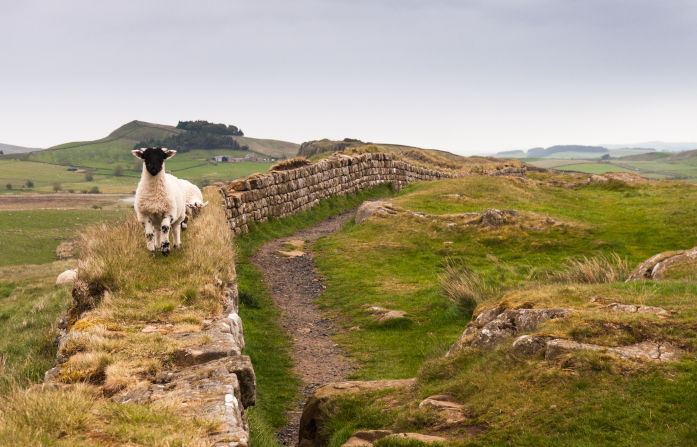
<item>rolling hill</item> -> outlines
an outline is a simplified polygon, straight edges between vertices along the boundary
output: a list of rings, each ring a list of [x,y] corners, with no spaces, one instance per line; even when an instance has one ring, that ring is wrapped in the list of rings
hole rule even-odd
[[[140,174],[142,164],[132,156],[130,150],[140,142],[151,140],[162,140],[186,131],[172,126],[135,120],[118,128],[105,137],[97,140],[68,142],[45,149],[22,153],[13,153],[0,156],[0,180],[3,185],[12,185],[3,189],[1,193],[38,192],[51,192],[58,183],[63,190],[85,191],[97,188],[102,192],[132,192]],[[267,157],[286,158],[296,155],[298,144],[277,140],[241,137],[232,137],[250,150],[219,149],[209,150],[195,149],[180,153],[167,164],[167,169],[200,185],[222,180],[230,180],[256,172],[264,172],[272,165],[271,161],[231,163],[216,163],[211,159],[216,155],[226,155],[232,157],[243,157],[251,152]],[[90,172],[94,180],[89,180],[84,171]],[[25,187],[28,182],[34,183],[35,187]]]
[[[8,154],[23,153],[42,150],[43,149],[37,148],[32,148],[20,146],[5,144],[0,143],[0,151],[4,154]]]

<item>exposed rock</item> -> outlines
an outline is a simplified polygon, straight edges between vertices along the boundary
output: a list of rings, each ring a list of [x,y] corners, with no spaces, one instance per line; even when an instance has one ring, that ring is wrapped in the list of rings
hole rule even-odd
[[[571,340],[561,339],[554,339],[548,341],[546,345],[545,358],[549,360],[554,359],[571,352],[584,350],[605,352],[619,357],[624,359],[650,361],[670,362],[676,361],[682,356],[683,352],[677,348],[667,343],[658,343],[650,341],[643,342],[632,345],[617,347],[608,347],[594,344],[582,343]]]
[[[303,256],[305,252],[298,250],[287,251],[279,250],[277,253],[282,256],[291,258]]]
[[[382,215],[393,215],[398,213],[392,208],[392,204],[387,202],[381,201],[365,201],[358,209],[354,220],[357,225],[366,218],[370,216],[375,214]]]
[[[480,222],[479,222],[482,227],[495,227],[505,225],[512,222],[512,220],[519,214],[513,210],[502,210],[491,208],[486,210],[482,213]]]
[[[641,182],[648,181],[648,178],[635,173],[627,172],[608,172],[601,175],[594,174],[589,177],[587,181],[590,184],[602,184],[607,183],[612,180],[623,183],[628,185],[632,185]]]
[[[377,322],[384,322],[397,319],[405,318],[407,313],[405,311],[397,310],[392,310],[388,309],[378,306],[372,306],[368,308],[371,313],[377,317]]]
[[[515,340],[512,345],[512,352],[515,357],[530,357],[543,356],[545,352],[547,343],[552,337],[537,335],[532,336],[530,335],[522,335]]]
[[[59,244],[55,251],[57,259],[66,259],[71,258],[75,256],[75,243],[70,241]]]
[[[344,447],[348,447],[369,446],[373,445],[374,442],[394,433],[390,430],[365,430],[356,432],[341,446]]]
[[[65,271],[58,275],[56,282],[57,285],[61,284],[65,284],[74,283],[77,278],[77,270],[75,269],[70,269]]]
[[[240,392],[241,388],[236,374],[229,372],[224,360],[219,360],[200,365],[191,366],[172,373],[165,384],[155,383],[116,394],[111,399],[118,403],[132,403],[139,404],[166,399],[180,402],[185,414],[193,416],[203,416],[221,421],[219,430],[211,435],[212,445],[230,445],[249,446],[248,428],[243,409],[243,399]]]
[[[388,437],[418,441],[423,443],[444,442],[448,440],[442,437],[422,434],[418,433],[394,433],[390,430],[367,430],[365,431],[358,431],[341,446],[344,447],[372,446],[378,440]]]
[[[598,183],[602,184],[607,183],[609,182],[609,178],[606,177],[601,175],[593,174],[588,179],[588,183],[592,184],[596,184]]]
[[[423,443],[446,442],[447,439],[439,436],[427,435],[422,434],[418,433],[397,433],[389,436],[391,437],[418,441]]]
[[[470,416],[462,404],[458,403],[455,399],[453,395],[446,393],[428,397],[419,403],[419,408],[428,408],[437,411],[445,420],[441,428],[448,428],[465,424]]]
[[[482,349],[492,349],[504,340],[520,333],[533,331],[542,323],[548,320],[567,317],[574,310],[565,308],[517,309],[509,309],[499,313],[497,308],[489,308],[481,313],[469,323],[461,336],[446,354],[450,355],[461,350],[466,346],[470,346]],[[494,313],[498,313],[493,318]]]
[[[667,315],[668,311],[660,307],[640,305],[636,305],[617,303],[611,303],[603,308],[609,311],[622,312],[645,314],[652,314],[662,316]]]
[[[330,383],[317,388],[305,404],[300,422],[299,435],[299,447],[320,447],[325,446],[328,440],[324,438],[324,423],[327,413],[328,407],[333,399],[348,394],[363,393],[382,390],[407,388],[414,385],[416,379],[366,381],[350,381]]]
[[[663,252],[653,256],[639,265],[632,273],[629,277],[626,282],[641,280],[661,280],[670,268],[681,264],[694,263],[697,261],[697,247],[687,250],[680,250]]]

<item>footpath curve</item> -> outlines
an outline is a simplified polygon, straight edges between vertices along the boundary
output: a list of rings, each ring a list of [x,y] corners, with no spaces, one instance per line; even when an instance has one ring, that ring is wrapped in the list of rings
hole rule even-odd
[[[288,422],[277,434],[280,441],[286,446],[296,446],[298,442],[299,423],[305,401],[318,387],[327,383],[344,380],[354,369],[353,364],[333,341],[331,337],[337,330],[316,305],[315,300],[321,293],[324,287],[316,272],[313,258],[309,250],[303,250],[303,246],[312,243],[322,236],[337,232],[355,214],[355,209],[331,217],[310,228],[299,231],[290,236],[266,242],[251,259],[263,274],[265,282],[271,291],[275,304],[281,309],[280,324],[292,338],[292,356],[294,363],[293,371],[302,379],[302,400],[297,401],[288,413]],[[288,251],[289,246],[294,247],[292,251]]]

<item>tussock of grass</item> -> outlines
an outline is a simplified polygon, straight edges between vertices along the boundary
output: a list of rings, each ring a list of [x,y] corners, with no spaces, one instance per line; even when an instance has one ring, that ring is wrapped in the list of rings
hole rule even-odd
[[[459,262],[451,258],[446,263],[445,269],[440,278],[441,286],[447,297],[461,308],[465,314],[471,316],[476,307],[483,302],[489,300],[497,298],[500,293],[500,289],[494,285],[490,284],[483,276]]]
[[[0,399],[0,445],[8,447],[20,447],[40,445],[65,447],[111,445],[184,446],[202,447],[210,445],[206,434],[215,431],[219,421],[197,417],[182,417],[179,412],[180,402],[160,402],[143,405],[110,403],[102,398],[100,390],[93,386],[80,384],[68,387],[47,386],[15,391]]]
[[[268,171],[282,171],[294,169],[311,164],[313,163],[304,157],[294,157],[289,159],[280,161],[272,166]]]
[[[589,258],[585,256],[579,260],[570,259],[563,263],[561,270],[555,272],[550,275],[551,279],[557,282],[580,283],[605,283],[623,281],[630,275],[631,269],[628,261],[622,258],[616,253],[612,253],[608,255],[601,255]]]

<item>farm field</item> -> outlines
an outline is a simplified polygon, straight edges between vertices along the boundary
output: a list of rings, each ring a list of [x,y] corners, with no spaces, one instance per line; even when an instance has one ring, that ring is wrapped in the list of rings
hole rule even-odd
[[[54,363],[56,350],[53,340],[55,326],[58,319],[65,311],[72,299],[69,285],[55,286],[56,275],[67,269],[74,268],[77,263],[74,259],[38,264],[0,266],[0,397],[13,389],[41,381],[44,374]]]
[[[609,172],[634,172],[652,179],[662,179],[685,180],[689,182],[697,182],[697,151],[687,151],[675,153],[658,152],[630,155],[603,161],[579,158],[574,159],[552,158],[546,158],[524,159],[531,165],[543,168],[598,174]]]
[[[78,209],[64,210],[40,209],[8,211],[0,211],[0,266],[30,264],[44,264],[56,260],[55,249],[62,242],[70,240],[76,231],[87,225],[123,216],[127,211],[126,207],[119,209],[104,210],[100,209]]]

